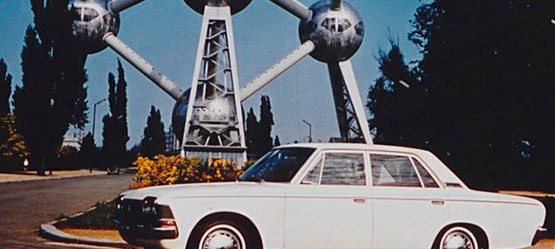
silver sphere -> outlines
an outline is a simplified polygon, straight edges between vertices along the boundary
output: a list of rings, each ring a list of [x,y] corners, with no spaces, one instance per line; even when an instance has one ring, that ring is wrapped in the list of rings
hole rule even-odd
[[[194,105],[195,107],[192,113],[191,124],[194,126],[199,125],[199,120],[215,124],[234,124],[237,116],[234,106],[234,101],[232,96],[220,97],[210,100],[206,99],[204,103],[198,101]],[[188,89],[176,103],[173,110],[172,117],[172,127],[175,135],[181,142],[183,135],[190,94],[191,89]],[[221,126],[214,126],[214,129],[207,128],[207,130],[202,130],[201,132],[206,134],[199,134],[201,135],[208,136],[212,133],[221,133]],[[201,91],[198,91],[196,99],[201,99]],[[219,86],[223,89],[225,86]]]
[[[230,6],[231,11],[231,15],[239,12],[248,6],[252,0],[184,0],[186,3],[188,5],[194,10],[201,14],[205,13],[204,12],[204,7],[208,5],[209,6]]]
[[[327,63],[349,60],[358,50],[362,44],[364,33],[364,25],[359,15],[350,4],[343,2],[343,6],[341,10],[334,11],[330,9],[331,0],[322,0],[311,6],[312,16],[308,19],[301,22],[299,29],[300,38],[303,43],[310,40],[315,43],[316,47],[311,56],[318,60]]]
[[[69,7],[73,15],[72,33],[84,52],[90,54],[98,52],[106,48],[107,44],[103,41],[103,37],[108,33],[112,32],[115,36],[118,33],[120,24],[119,14],[111,13],[108,6],[109,0],[69,0]]]

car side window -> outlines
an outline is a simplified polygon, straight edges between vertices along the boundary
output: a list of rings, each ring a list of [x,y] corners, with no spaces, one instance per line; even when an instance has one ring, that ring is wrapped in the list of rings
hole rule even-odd
[[[312,169],[305,177],[302,181],[301,184],[310,185],[318,185],[320,181],[321,170],[323,161],[323,159],[321,156],[317,161],[317,162]]]
[[[419,177],[409,157],[405,156],[394,155],[370,154],[372,174],[373,186],[388,186],[411,187],[422,187]]]
[[[411,158],[420,176],[425,187],[430,188],[439,188],[439,186],[431,175],[417,159],[413,157],[414,158]]]
[[[357,185],[362,186],[366,185],[366,177],[364,167],[364,155],[361,153],[326,153],[323,160],[324,160],[323,165],[320,184],[325,185]]]

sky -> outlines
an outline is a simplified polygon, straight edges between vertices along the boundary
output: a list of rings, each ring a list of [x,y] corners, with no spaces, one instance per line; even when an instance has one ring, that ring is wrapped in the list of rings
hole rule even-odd
[[[183,89],[188,89],[191,85],[200,31],[202,16],[191,9],[181,0],[145,0],[144,2],[120,13],[121,23],[118,37]],[[279,136],[282,143],[308,140],[308,127],[302,120],[312,123],[313,141],[327,141],[331,137],[340,136],[335,114],[331,86],[326,65],[311,58],[307,57],[242,104],[246,112],[252,107],[259,118],[260,95],[270,96],[275,123],[272,133]],[[268,0],[254,0],[246,9],[233,16],[233,25],[239,77],[241,87],[281,59],[301,44],[298,35],[299,20]],[[353,56],[352,61],[363,103],[367,101],[366,95],[370,86],[380,75],[376,58],[379,48],[389,49],[388,34],[398,39],[407,62],[420,58],[418,48],[407,39],[407,35],[412,29],[410,22],[417,8],[423,3],[419,0],[351,0],[347,1],[356,8],[365,23],[365,38],[359,51]],[[122,59],[128,85],[128,119],[130,140],[128,148],[140,142],[151,105],[160,109],[166,129],[170,126],[174,100],[166,94],[133,67]],[[33,18],[29,0],[0,0],[0,56],[8,65],[8,72],[13,76],[12,85],[21,85],[21,54],[26,27],[32,23]],[[88,75],[88,93],[89,121],[83,133],[92,132],[93,103],[108,96],[107,76],[109,72],[116,73],[118,55],[108,47],[101,52],[88,56],[86,67]],[[97,107],[95,140],[97,145],[102,145],[102,117],[108,113],[108,106],[105,102]],[[309,7],[316,0],[298,0]]]

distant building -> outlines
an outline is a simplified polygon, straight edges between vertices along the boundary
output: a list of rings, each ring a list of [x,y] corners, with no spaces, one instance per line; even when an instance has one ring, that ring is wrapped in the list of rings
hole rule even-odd
[[[70,129],[64,136],[62,144],[62,146],[68,146],[76,148],[78,150],[80,150],[81,145],[83,136],[83,131],[79,130],[75,130]]]
[[[165,132],[165,149],[166,153],[171,153],[169,154],[178,153],[181,149],[181,147],[179,141],[175,135],[171,126],[170,125],[169,131]]]

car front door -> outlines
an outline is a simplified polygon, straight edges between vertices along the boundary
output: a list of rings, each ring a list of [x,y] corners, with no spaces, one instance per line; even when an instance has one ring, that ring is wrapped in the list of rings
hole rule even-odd
[[[372,242],[372,215],[371,190],[368,186],[367,171],[365,165],[368,160],[368,156],[361,152],[345,152],[336,151],[322,153],[307,172],[300,184],[292,185],[287,192],[285,202],[285,248],[291,249],[310,248],[318,249],[354,248],[360,249],[365,248],[371,248]]]
[[[374,248],[387,248],[391,249],[412,248],[430,248],[436,236],[443,227],[448,217],[448,209],[444,200],[445,196],[444,189],[440,187],[437,180],[417,157],[410,155],[371,153],[370,157],[372,174],[374,218]]]

